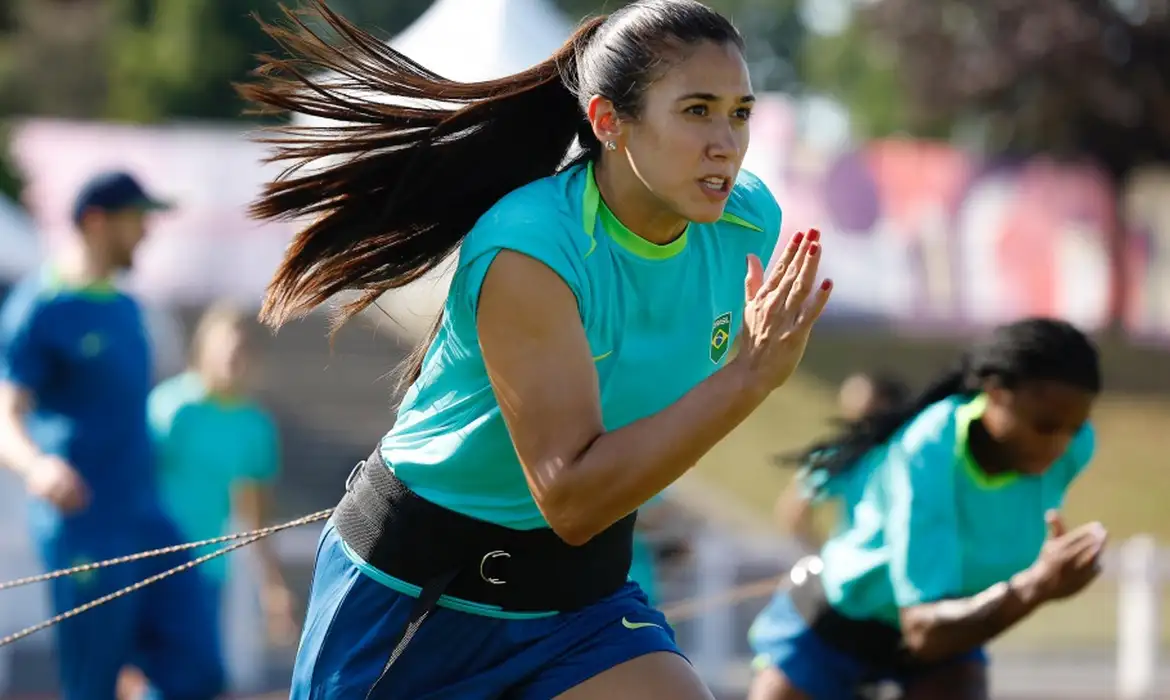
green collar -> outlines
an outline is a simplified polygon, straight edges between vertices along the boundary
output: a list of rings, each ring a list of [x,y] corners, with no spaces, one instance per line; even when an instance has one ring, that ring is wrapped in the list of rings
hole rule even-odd
[[[585,257],[591,255],[596,247],[595,231],[597,222],[600,218],[603,229],[616,243],[629,252],[641,258],[652,260],[662,260],[671,258],[685,250],[690,229],[690,223],[677,239],[665,245],[654,244],[631,231],[618,220],[602,199],[595,180],[594,164],[591,160],[586,167],[586,176],[583,197],[583,228],[591,243]],[[734,214],[725,211],[720,220],[758,232],[763,232],[762,228]]]
[[[999,474],[988,474],[979,466],[971,455],[969,439],[970,424],[984,415],[989,399],[985,393],[980,393],[966,403],[955,410],[956,428],[956,456],[965,471],[978,486],[985,489],[998,489],[1015,482],[1019,475],[1013,472],[1007,472]]]
[[[591,246],[586,256],[592,253],[596,246],[595,234],[596,222],[600,219],[603,229],[612,240],[624,249],[638,257],[649,260],[663,260],[676,256],[685,249],[690,228],[689,224],[681,235],[673,241],[664,245],[657,245],[634,233],[619,221],[602,199],[596,183],[593,162],[588,162],[583,199],[583,224],[586,234],[591,238]]]
[[[246,397],[239,393],[226,394],[212,391],[196,369],[190,367],[184,374],[185,380],[198,389],[203,401],[224,409],[232,409],[246,405],[248,401]]]
[[[45,270],[48,288],[54,291],[69,292],[94,300],[109,300],[118,296],[118,290],[110,280],[99,280],[83,285],[72,285],[63,278],[57,268],[49,265]]]

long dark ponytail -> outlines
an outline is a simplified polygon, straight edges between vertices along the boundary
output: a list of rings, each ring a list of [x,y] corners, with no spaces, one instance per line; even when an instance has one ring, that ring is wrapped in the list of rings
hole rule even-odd
[[[1098,353],[1091,340],[1071,324],[1049,318],[1030,318],[995,328],[989,337],[973,346],[961,356],[955,366],[935,379],[911,402],[899,408],[882,411],[846,424],[832,438],[814,443],[790,459],[817,471],[823,471],[831,477],[846,470],[872,449],[883,444],[919,414],[934,404],[954,395],[972,396],[981,391],[985,381],[993,378],[1009,389],[1027,381],[1056,380],[1095,393],[1102,389]]]
[[[330,35],[296,13],[286,10],[289,28],[264,25],[265,32],[295,59],[263,56],[258,81],[238,86],[238,91],[262,112],[294,112],[344,123],[335,127],[284,127],[262,140],[276,147],[270,161],[290,164],[282,175],[267,186],[250,210],[256,218],[284,220],[315,217],[315,221],[297,234],[267,290],[260,319],[275,328],[345,291],[357,291],[357,298],[342,306],[333,328],[372,304],[382,293],[412,283],[448,258],[480,217],[508,192],[558,171],[575,142],[583,149],[574,162],[598,159],[602,149],[584,112],[593,95],[608,97],[621,115],[638,116],[645,91],[669,64],[669,54],[704,40],[743,46],[742,38],[728,20],[695,0],[637,0],[609,16],[587,19],[551,58],[521,73],[492,81],[461,83],[436,75],[330,10],[322,0],[310,0],[310,12]],[[409,382],[417,377],[428,341],[415,352],[403,375]],[[369,95],[397,97],[400,104],[387,104]]]
[[[287,220],[315,216],[315,220],[297,234],[268,288],[260,319],[275,327],[308,312],[343,291],[356,291],[358,296],[341,307],[336,326],[366,308],[383,293],[418,279],[451,255],[479,217],[509,191],[557,171],[574,141],[580,138],[587,154],[601,149],[580,109],[574,88],[578,53],[604,21],[600,17],[585,22],[554,56],[524,72],[496,80],[462,84],[434,74],[328,8],[322,0],[311,0],[311,13],[332,36],[299,13],[285,10],[290,27],[264,26],[266,33],[294,58],[261,57],[260,80],[236,88],[262,112],[289,111],[344,123],[328,127],[282,127],[261,140],[276,147],[270,161],[292,164],[250,208],[254,218]],[[400,98],[396,105],[379,101],[378,95]]]

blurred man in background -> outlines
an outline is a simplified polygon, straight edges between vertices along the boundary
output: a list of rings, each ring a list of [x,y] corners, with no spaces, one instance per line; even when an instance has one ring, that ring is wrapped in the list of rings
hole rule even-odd
[[[227,534],[232,525],[249,532],[266,526],[271,499],[270,488],[280,468],[280,447],[277,427],[265,409],[249,397],[250,351],[246,318],[229,304],[215,304],[205,312],[193,333],[189,369],[159,384],[149,396],[149,420],[158,451],[160,483],[164,504],[188,542],[210,539]],[[250,545],[260,564],[260,596],[270,641],[279,645],[294,644],[300,631],[293,613],[293,601],[268,538]],[[215,599],[223,603],[228,564],[226,557],[209,560],[197,568],[215,590]],[[124,700],[137,696],[141,676],[130,668],[122,679],[120,695]],[[194,556],[211,552],[226,545],[211,545]]]
[[[280,467],[280,442],[276,424],[264,408],[250,398],[251,356],[246,320],[238,310],[224,303],[210,307],[200,320],[192,340],[190,370],[161,383],[149,397],[149,419],[160,453],[160,479],[165,505],[189,541],[208,539],[227,534],[233,520],[241,530],[251,531],[267,526],[271,502],[271,487]],[[277,643],[295,642],[299,633],[292,611],[292,600],[269,539],[263,539],[251,546],[261,563],[261,601],[267,617],[270,638]],[[220,588],[227,573],[227,561],[221,557],[200,568]]]
[[[151,354],[138,303],[114,287],[114,277],[132,266],[134,253],[145,236],[148,214],[166,207],[128,174],[115,172],[97,175],[82,187],[72,211],[78,235],[65,254],[15,287],[0,313],[0,461],[22,478],[33,499],[30,528],[46,569],[54,570],[178,544],[182,540],[158,500],[153,447],[147,424],[147,398],[152,381]],[[55,625],[62,697],[66,700],[107,700],[114,695],[119,671],[128,662],[139,666],[150,681],[153,693],[165,699],[210,700],[222,692],[224,680],[210,589],[195,571],[183,571]],[[53,580],[50,604],[57,615],[190,560],[186,553],[178,552]]]

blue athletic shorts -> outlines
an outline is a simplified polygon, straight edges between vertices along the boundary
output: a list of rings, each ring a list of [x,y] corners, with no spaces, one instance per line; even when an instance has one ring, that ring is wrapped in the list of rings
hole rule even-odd
[[[910,679],[888,669],[875,668],[831,646],[812,631],[794,606],[788,592],[778,593],[755,620],[749,632],[749,641],[755,654],[754,665],[756,669],[777,667],[790,682],[815,700],[855,700],[857,688],[864,683],[887,681],[903,683]],[[943,664],[967,661],[987,662],[984,651],[979,649]]]
[[[608,669],[642,655],[666,651],[680,654],[671,628],[662,613],[650,606],[638,586],[631,582],[614,595],[576,612],[529,619],[503,619],[439,606],[430,613],[389,671],[379,680],[415,599],[365,575],[348,555],[331,521],[325,528],[320,540],[306,617],[291,684],[290,700],[367,700],[439,700],[548,700]]]
[[[141,669],[152,684],[148,697],[170,700],[211,700],[224,691],[225,677],[220,648],[218,609],[214,589],[199,571],[190,569],[161,580],[89,610],[54,626],[62,700],[107,700],[114,697],[117,675],[129,663]],[[46,569],[53,570],[178,544],[184,541],[171,521],[160,513],[157,518],[137,523],[137,527],[98,529],[64,524],[36,534]],[[187,552],[177,552],[54,580],[49,587],[53,613],[59,614],[190,560]]]

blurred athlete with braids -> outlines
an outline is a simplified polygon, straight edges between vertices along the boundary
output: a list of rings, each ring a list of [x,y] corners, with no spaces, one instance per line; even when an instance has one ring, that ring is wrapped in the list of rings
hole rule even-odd
[[[813,517],[815,506],[825,501],[829,490],[823,482],[823,471],[814,477],[803,463],[807,456],[803,451],[797,455],[780,455],[780,463],[795,463],[802,466],[775,503],[775,515],[779,524],[795,538],[808,552],[818,552],[823,543],[823,536],[817,532]],[[849,376],[842,384],[838,393],[839,420],[847,424],[867,419],[872,416],[900,408],[908,399],[909,390],[901,379],[887,374],[859,372]],[[821,483],[813,483],[819,478]]]
[[[147,214],[165,206],[147,194],[136,180],[126,173],[105,173],[90,180],[77,197],[72,214],[78,235],[70,252],[15,287],[0,313],[0,462],[22,477],[34,499],[30,524],[46,569],[53,570],[178,544],[183,541],[159,503],[154,476],[154,457],[145,414],[153,372],[149,346],[138,303],[114,287],[113,276],[131,266],[134,252],[145,235]],[[124,664],[133,663],[151,680],[154,695],[167,700],[209,700],[222,692],[223,678],[209,592],[196,572],[184,571],[54,626],[64,700],[108,700],[114,696],[117,675]],[[56,615],[190,560],[184,552],[55,579],[51,585],[51,606]]]
[[[1106,532],[1097,522],[1067,532],[1058,513],[1067,489],[1088,463],[1095,449],[1089,410],[1102,387],[1097,352],[1089,340],[1069,324],[1047,319],[1030,319],[997,328],[989,340],[973,346],[956,371],[946,374],[909,405],[848,424],[834,439],[811,446],[805,454],[811,478],[822,479],[842,508],[838,530],[822,548],[820,559],[794,569],[792,591],[779,593],[750,630],[759,668],[750,694],[752,700],[850,700],[865,681],[893,680],[902,684],[907,700],[959,700],[988,698],[984,645],[1046,603],[1076,595],[1097,577]]]

